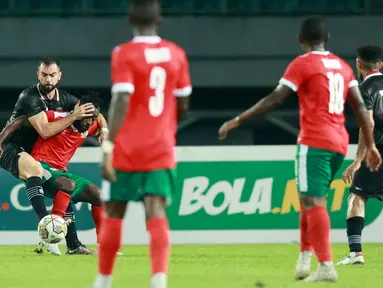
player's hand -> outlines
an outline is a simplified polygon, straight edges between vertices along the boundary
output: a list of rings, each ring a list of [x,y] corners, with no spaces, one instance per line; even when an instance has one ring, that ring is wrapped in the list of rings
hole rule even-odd
[[[111,153],[107,154],[104,153],[103,162],[102,160],[101,169],[103,179],[108,180],[106,181],[114,182],[116,181],[116,177],[115,172],[112,166],[112,155]]]
[[[224,140],[227,136],[227,135],[231,130],[236,128],[239,127],[239,123],[237,118],[235,118],[225,122],[220,128],[218,132],[220,141],[221,140]]]
[[[366,157],[366,164],[367,166],[370,170],[372,172],[378,171],[382,163],[382,159],[380,154],[375,145],[373,147],[367,150]]]
[[[88,103],[80,105],[79,102],[76,105],[72,114],[75,119],[76,120],[80,120],[86,117],[90,117],[93,116],[93,112],[95,111],[95,108],[93,104],[92,103]]]
[[[347,184],[351,184],[352,183],[355,172],[359,169],[361,165],[360,161],[355,161],[343,172],[342,177],[343,181]]]

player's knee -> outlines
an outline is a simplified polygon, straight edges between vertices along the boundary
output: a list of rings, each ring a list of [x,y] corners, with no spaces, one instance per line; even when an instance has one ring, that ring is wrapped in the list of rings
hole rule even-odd
[[[365,200],[365,199],[353,193],[351,193],[348,199],[348,209],[347,213],[348,217],[357,216],[363,215],[364,214]]]
[[[324,206],[324,197],[319,197],[302,195],[300,197],[300,202],[302,205],[304,209],[308,209],[312,208],[316,206]]]
[[[19,175],[21,179],[27,179],[31,177],[38,177],[42,178],[43,176],[43,169],[40,163],[36,161],[33,157],[26,153],[21,153],[20,156],[18,164],[19,171]]]
[[[71,195],[73,192],[76,186],[75,181],[71,179],[62,176],[58,178],[57,178],[55,182],[56,188],[61,191],[65,192]]]

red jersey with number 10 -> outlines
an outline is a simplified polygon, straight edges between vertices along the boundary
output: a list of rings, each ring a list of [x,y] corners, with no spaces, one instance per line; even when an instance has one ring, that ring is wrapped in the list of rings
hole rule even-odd
[[[298,94],[299,99],[300,121],[300,132],[298,138],[298,143],[306,145],[313,148],[328,150],[345,155],[347,152],[349,141],[349,136],[345,127],[344,107],[349,88],[358,85],[351,67],[344,60],[329,52],[312,52],[298,57],[291,62],[280,81],[280,83],[286,85]]]
[[[176,164],[174,151],[177,122],[176,97],[188,97],[191,93],[191,85],[189,73],[189,67],[186,55],[183,49],[171,42],[164,40],[157,36],[140,36],[127,43],[121,45],[115,48],[112,54],[111,64],[112,82],[112,93],[130,93],[128,108],[124,121],[115,139],[113,155],[113,167],[121,171],[147,171],[174,168]]]

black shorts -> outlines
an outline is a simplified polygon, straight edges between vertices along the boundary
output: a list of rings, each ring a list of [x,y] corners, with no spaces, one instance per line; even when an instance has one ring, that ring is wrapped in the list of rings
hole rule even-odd
[[[24,150],[24,149],[19,146],[15,144],[10,143],[6,143],[2,145],[3,153],[0,159],[0,167],[6,170],[11,173],[11,174],[17,178],[19,178],[19,174],[18,163],[20,157],[18,154],[25,151]]]
[[[360,169],[356,171],[354,175],[353,182],[350,188],[350,192],[351,192],[365,199],[374,198],[379,199],[377,200],[383,201],[383,166],[380,167],[379,171],[375,172],[371,172],[367,167],[365,162],[362,162]]]

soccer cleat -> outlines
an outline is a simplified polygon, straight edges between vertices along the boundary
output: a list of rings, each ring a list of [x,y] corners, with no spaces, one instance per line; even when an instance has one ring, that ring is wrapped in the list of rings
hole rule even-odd
[[[149,287],[154,288],[167,288],[167,274],[165,273],[158,273],[154,275],[153,275],[150,282],[151,286]]]
[[[311,273],[308,277],[303,280],[305,282],[336,282],[338,278],[338,276],[334,266],[332,262],[327,264],[321,263],[320,265],[319,263],[317,270],[313,273]]]
[[[304,251],[300,252],[299,258],[296,265],[295,279],[298,280],[302,280],[309,276],[310,273],[311,263],[312,252],[310,251]]]
[[[77,248],[72,250],[70,249],[67,250],[66,255],[96,255],[96,252],[93,251],[86,247],[86,246],[82,244]]]
[[[359,253],[354,252],[350,252],[350,255],[347,257],[346,257],[337,263],[336,265],[364,265],[365,263],[364,258],[362,254],[362,252],[357,252]]]
[[[49,244],[42,241],[41,242],[40,240],[39,245],[46,248],[48,252],[56,256],[61,256],[61,252],[59,248],[58,244]]]

